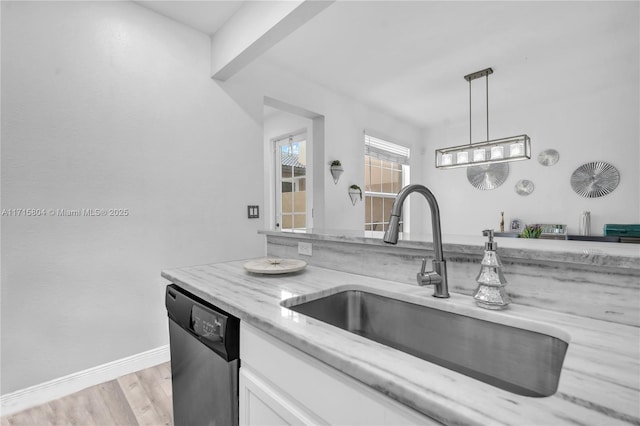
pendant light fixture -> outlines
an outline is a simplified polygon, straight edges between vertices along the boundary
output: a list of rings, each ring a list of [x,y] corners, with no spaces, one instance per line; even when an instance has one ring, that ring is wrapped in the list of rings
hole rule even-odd
[[[464,76],[469,83],[469,144],[453,147],[437,149],[435,153],[436,168],[445,169],[515,161],[530,159],[531,153],[530,138],[526,135],[522,135],[499,139],[489,140],[489,119],[488,96],[488,76],[493,73],[492,67]],[[486,82],[487,126],[487,141],[472,143],[471,138],[471,81],[485,76]]]

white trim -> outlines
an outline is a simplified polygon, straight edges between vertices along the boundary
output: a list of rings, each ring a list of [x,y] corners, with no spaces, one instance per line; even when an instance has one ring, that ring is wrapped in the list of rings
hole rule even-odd
[[[270,140],[276,144],[283,141],[289,141],[290,137],[292,142],[297,142],[304,141],[308,138],[306,136],[307,130],[306,126],[303,128],[299,129],[292,132],[286,133],[276,137],[275,137]]]
[[[376,192],[372,191],[366,191],[365,190],[364,195],[375,197],[390,198],[395,198],[397,195],[397,193]]]
[[[394,162],[405,165],[408,165],[410,160],[410,148],[389,141],[389,139],[376,137],[369,134],[365,131],[364,136],[364,148],[365,154],[382,160]]]
[[[276,221],[280,224],[279,228],[275,228],[274,222],[274,230],[281,231],[305,232],[311,228],[312,220],[312,204],[308,198],[312,192],[312,168],[309,162],[309,152],[312,151],[312,144],[309,140],[308,135],[308,129],[306,128],[291,141],[286,138],[272,139],[274,146],[275,187],[275,207],[274,214]],[[297,177],[292,173],[292,178],[283,178],[282,173],[281,156],[282,152],[281,148],[288,144],[297,142],[304,142],[306,146],[305,151],[304,163],[306,167],[305,175]],[[299,187],[299,183],[301,179],[306,179],[306,201],[304,213],[295,213],[294,204],[295,194],[291,198],[291,213],[283,214],[282,197],[282,184],[285,182],[291,182],[293,195],[297,192],[295,187]],[[294,218],[297,215],[305,217],[305,227],[296,229],[288,228],[283,228],[284,216],[292,216],[292,227],[295,223]]]
[[[160,347],[101,365],[81,371],[7,394],[0,396],[0,413],[4,416],[57,399],[89,387],[115,379],[121,376],[145,369],[166,362],[170,360],[169,344]]]

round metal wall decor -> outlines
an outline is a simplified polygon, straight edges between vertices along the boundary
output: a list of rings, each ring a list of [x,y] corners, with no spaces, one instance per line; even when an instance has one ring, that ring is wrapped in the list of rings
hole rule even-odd
[[[553,149],[549,149],[541,152],[538,156],[538,162],[544,166],[551,166],[557,163],[559,159],[559,152]]]
[[[574,191],[580,195],[587,198],[595,198],[604,196],[616,189],[620,179],[620,175],[618,170],[610,164],[602,161],[597,161],[584,164],[576,169],[571,176],[570,182]]]
[[[509,167],[508,163],[495,163],[497,164],[492,164],[473,166],[467,167],[467,180],[476,188],[482,190],[492,190],[503,184],[506,180],[509,173]]]
[[[534,186],[533,182],[529,180],[524,179],[518,181],[515,186],[515,192],[519,195],[523,196],[527,196],[531,194],[534,190]]]

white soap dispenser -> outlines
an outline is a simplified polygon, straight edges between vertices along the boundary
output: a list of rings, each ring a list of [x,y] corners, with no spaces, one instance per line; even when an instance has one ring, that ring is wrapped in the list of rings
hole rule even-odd
[[[496,310],[505,309],[511,301],[505,289],[507,282],[502,272],[502,264],[497,253],[497,242],[493,242],[494,234],[493,229],[488,229],[483,231],[483,235],[488,237],[488,242],[485,243],[485,249],[483,258],[481,264],[481,269],[476,279],[478,286],[474,294],[474,298],[478,306],[488,309]]]

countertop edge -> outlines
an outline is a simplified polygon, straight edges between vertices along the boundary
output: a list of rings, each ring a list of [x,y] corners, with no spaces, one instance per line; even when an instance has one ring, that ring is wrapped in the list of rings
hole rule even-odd
[[[521,261],[527,263],[536,262],[572,264],[578,267],[600,267],[608,270],[619,269],[621,272],[640,275],[640,244],[623,244],[624,248],[616,247],[611,247],[612,243],[599,243],[579,241],[532,240],[522,241],[518,239],[497,237],[498,251],[503,260],[514,261]],[[380,239],[361,236],[286,232],[261,230],[257,232],[268,237],[345,243],[350,244],[360,244],[385,248],[391,247]],[[443,235],[443,249],[445,258],[455,256],[482,257],[485,237],[473,237],[449,236]],[[396,246],[400,248],[433,250],[433,243],[429,241],[406,241],[400,240]],[[459,242],[467,238],[470,242]]]

